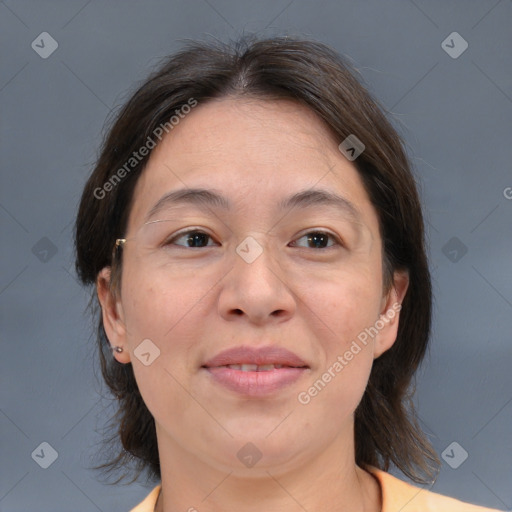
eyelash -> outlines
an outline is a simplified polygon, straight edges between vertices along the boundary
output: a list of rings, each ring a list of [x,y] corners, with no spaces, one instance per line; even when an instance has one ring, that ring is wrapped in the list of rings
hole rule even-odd
[[[340,246],[345,246],[338,237],[331,233],[326,231],[318,230],[312,230],[305,233],[297,239],[294,242],[312,234],[326,236],[331,238],[335,242],[331,245],[326,247],[321,247],[316,249],[323,250],[332,249],[333,247]],[[209,239],[213,240],[213,237],[207,233],[201,230],[197,229],[193,229],[179,233],[166,241],[163,245],[165,246],[174,245],[180,245],[175,243],[175,241],[188,235],[197,234],[206,235]],[[199,249],[208,247],[212,247],[208,245],[204,247],[196,247],[180,246],[189,249]],[[305,247],[299,246],[306,249],[315,249],[310,247]]]

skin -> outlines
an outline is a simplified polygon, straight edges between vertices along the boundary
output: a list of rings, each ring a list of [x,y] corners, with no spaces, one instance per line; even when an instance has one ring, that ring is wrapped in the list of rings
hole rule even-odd
[[[196,106],[157,146],[137,184],[124,245],[121,288],[115,293],[109,288],[110,268],[104,268],[97,278],[97,289],[109,342],[125,351],[113,354],[120,363],[131,362],[142,397],[155,419],[162,475],[162,491],[155,510],[169,512],[178,510],[268,512],[380,511],[381,503],[380,487],[374,477],[355,464],[353,413],[362,398],[374,360],[391,347],[396,339],[399,316],[398,312],[306,406],[298,402],[297,395],[306,390],[348,349],[358,334],[403,300],[408,284],[408,275],[396,272],[391,290],[383,290],[382,247],[378,218],[354,166],[338,150],[339,143],[310,110],[289,101],[267,101],[227,98]],[[201,365],[220,351],[240,345],[284,347],[297,353],[310,367],[298,381],[269,396],[246,398],[215,383]],[[202,210],[191,204],[161,211],[153,218],[170,220],[143,227],[147,213],[164,194],[187,186],[215,189],[232,202],[231,212],[212,207]],[[298,191],[315,188],[334,192],[349,200],[360,214],[357,220],[328,205],[282,211],[276,207],[281,200]],[[184,237],[163,248],[154,243],[162,225],[171,234],[192,226],[213,236],[208,247],[188,247]],[[261,255],[249,265],[234,250],[249,235],[264,249]],[[147,367],[133,353],[142,340],[150,338],[161,354]],[[245,467],[236,454],[247,442],[253,443],[263,456],[252,468]],[[325,230],[344,241],[340,246],[331,238],[327,249],[309,244],[304,234]]]

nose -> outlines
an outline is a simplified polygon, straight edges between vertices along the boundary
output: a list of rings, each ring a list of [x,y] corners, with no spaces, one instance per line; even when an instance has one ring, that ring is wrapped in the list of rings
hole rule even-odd
[[[233,256],[233,267],[223,281],[223,286],[220,293],[218,305],[220,316],[229,321],[243,318],[255,325],[284,322],[293,316],[297,307],[296,299],[286,278],[286,273],[270,250],[261,245],[263,251],[254,261],[248,262],[236,252]]]

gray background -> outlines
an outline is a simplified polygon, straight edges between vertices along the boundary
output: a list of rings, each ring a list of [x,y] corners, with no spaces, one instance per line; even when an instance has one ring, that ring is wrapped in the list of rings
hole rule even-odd
[[[452,468],[464,452],[456,445],[431,490],[508,511],[512,508],[512,271],[512,191],[511,152],[512,92],[511,51],[512,4],[510,0],[490,1],[289,1],[180,0],[167,1],[6,1],[0,2],[1,73],[0,78],[1,181],[0,202],[1,237],[1,393],[0,510],[5,511],[127,511],[144,497],[150,488],[138,483],[129,487],[105,485],[89,467],[107,415],[94,372],[92,324],[85,310],[89,294],[77,284],[73,269],[72,226],[81,189],[94,163],[105,119],[160,58],[180,47],[180,39],[212,36],[225,40],[247,32],[309,36],[330,44],[353,61],[374,94],[393,115],[393,121],[405,138],[419,180],[428,220],[428,235],[436,298],[434,331],[430,356],[419,374],[416,398],[422,425],[440,455],[454,440],[470,455],[456,470]],[[58,42],[58,49],[45,60],[30,45],[45,30]],[[452,58],[440,44],[454,30],[470,45],[458,58]],[[49,469],[42,469],[30,455],[45,441],[59,453]],[[460,41],[453,41],[454,50],[461,49]]]

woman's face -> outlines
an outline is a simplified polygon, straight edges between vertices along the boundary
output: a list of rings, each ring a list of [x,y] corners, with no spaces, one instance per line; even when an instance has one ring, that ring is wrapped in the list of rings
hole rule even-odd
[[[156,421],[159,443],[179,458],[189,456],[224,470],[244,472],[261,455],[255,469],[295,467],[338,442],[353,458],[353,414],[365,390],[373,361],[395,341],[398,318],[398,306],[407,288],[407,276],[396,276],[396,286],[388,294],[383,291],[382,246],[377,216],[353,164],[345,158],[319,119],[306,108],[287,101],[272,102],[225,99],[197,105],[157,146],[137,184],[122,253],[123,262],[121,288],[115,299],[107,294],[108,268],[100,274],[98,289],[104,312],[104,325],[111,343],[125,348],[122,354],[113,353],[121,363],[131,362],[142,397]],[[211,195],[192,194],[173,200],[169,193],[207,188]],[[223,351],[239,348],[229,356],[214,359]]]

